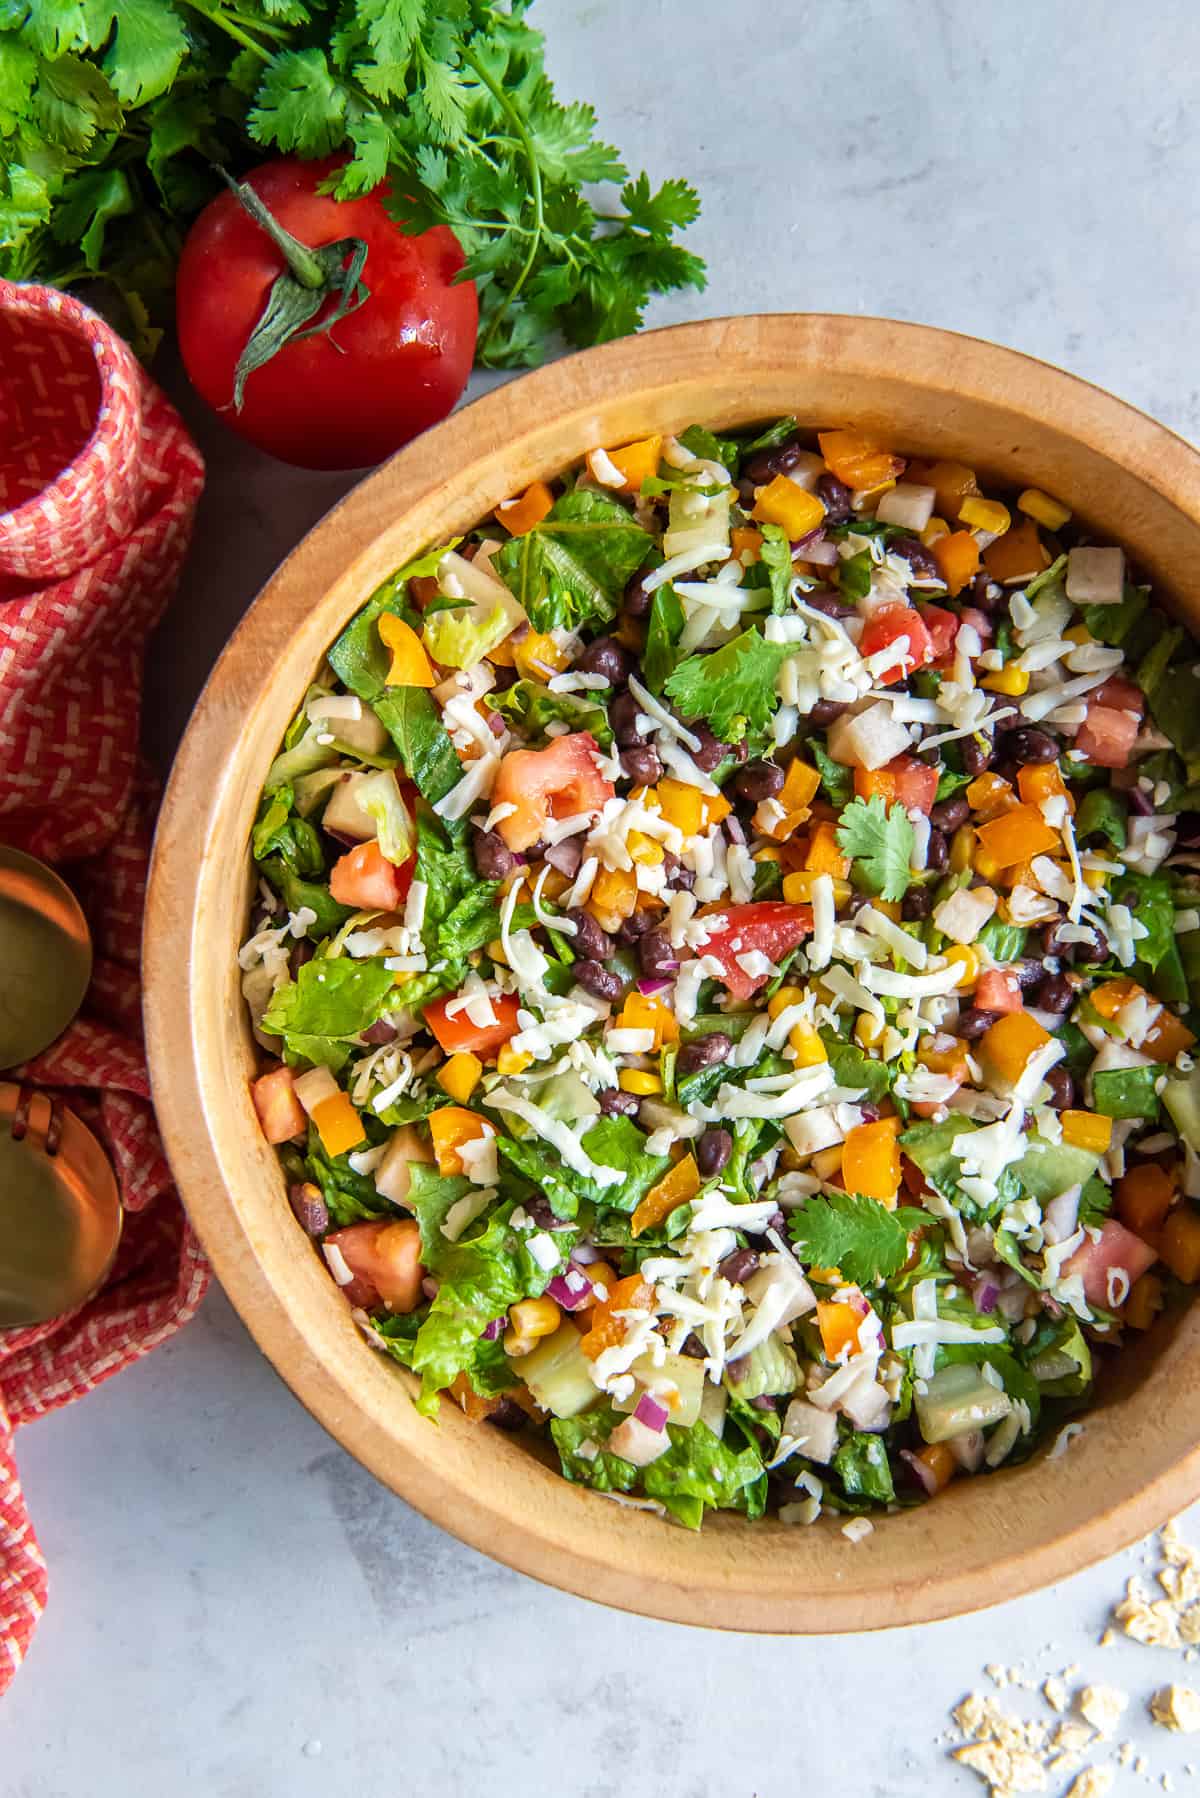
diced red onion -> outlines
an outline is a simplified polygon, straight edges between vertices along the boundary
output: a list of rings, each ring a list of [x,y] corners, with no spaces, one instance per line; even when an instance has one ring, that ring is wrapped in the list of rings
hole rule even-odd
[[[801,558],[817,565],[830,566],[835,565],[839,558],[836,544],[819,535],[809,542],[801,552]]]
[[[602,1253],[595,1245],[579,1241],[571,1252],[570,1260],[581,1265],[586,1265],[602,1259]]]
[[[986,1447],[986,1441],[981,1430],[971,1430],[949,1439],[946,1444],[950,1450],[957,1464],[969,1473],[977,1472],[983,1461]]]
[[[669,1414],[666,1408],[647,1392],[642,1395],[633,1413],[634,1417],[648,1429],[659,1432],[665,1428]]]
[[[363,1032],[363,1041],[373,1046],[381,1046],[394,1042],[398,1035],[397,1027],[385,1019],[378,1019]]]
[[[980,1313],[989,1314],[995,1309],[1000,1292],[998,1284],[990,1274],[985,1273],[973,1284],[972,1297],[976,1308]]]
[[[940,1487],[936,1475],[931,1467],[912,1451],[901,1449],[899,1457],[906,1462],[928,1497],[935,1497]]]
[[[547,1285],[546,1292],[564,1311],[572,1312],[583,1307],[592,1297],[592,1285],[587,1276],[577,1270],[569,1268],[565,1274],[555,1276]]]
[[[806,551],[807,547],[822,539],[824,535],[824,526],[818,526],[799,539],[793,540],[788,544],[793,557],[800,555]]]
[[[436,1297],[440,1287],[440,1282],[432,1276],[426,1276],[422,1279],[421,1286],[424,1296],[431,1301]]]
[[[500,714],[494,711],[488,711],[485,715],[488,725],[495,736],[501,737],[506,734],[507,726],[505,720]]]
[[[481,1339],[489,1342],[497,1340],[504,1334],[506,1318],[502,1316],[490,1321],[481,1333]]]
[[[1039,1295],[1041,1304],[1047,1315],[1056,1321],[1060,1320],[1064,1314],[1063,1306],[1047,1292]]]
[[[547,847],[544,853],[544,860],[568,878],[574,878],[578,872],[582,857],[582,845],[577,837],[572,837]]]
[[[743,846],[746,842],[745,830],[739,820],[735,816],[731,815],[724,820],[724,829],[727,836],[732,843]]]
[[[667,988],[671,983],[669,979],[661,977],[640,978],[637,984],[639,992],[646,996],[650,996],[661,992]],[[677,962],[670,965],[678,967]]]

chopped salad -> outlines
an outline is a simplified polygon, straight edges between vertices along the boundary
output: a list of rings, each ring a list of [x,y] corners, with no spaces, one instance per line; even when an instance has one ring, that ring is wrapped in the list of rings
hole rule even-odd
[[[799,1523],[909,1504],[1028,1456],[1083,1406],[1109,1353],[1200,1278],[1200,1086],[1192,1008],[1200,998],[1200,661],[1122,550],[1042,490],[1001,496],[966,464],[910,459],[850,429],[803,434],[791,418],[735,435],[698,427],[590,452],[582,466],[505,501],[485,524],[396,571],[333,644],[271,767],[252,835],[259,898],[239,964],[263,1064],[251,1092],[266,1138],[278,1147],[293,1208],[370,1343],[418,1376],[421,1411],[456,1403],[471,1419],[550,1438],[567,1479],[698,1528],[707,1506]]]

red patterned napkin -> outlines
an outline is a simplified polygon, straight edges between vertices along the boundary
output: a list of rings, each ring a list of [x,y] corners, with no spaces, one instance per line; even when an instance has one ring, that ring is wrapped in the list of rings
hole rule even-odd
[[[53,290],[0,282],[0,840],[60,865],[88,914],[97,956],[82,1015],[24,1074],[36,1085],[58,1090],[104,1143],[116,1170],[127,1215],[119,1256],[104,1289],[80,1309],[39,1327],[0,1333],[0,1693],[19,1667],[46,1601],[47,1569],[23,1500],[12,1451],[17,1427],[83,1394],[161,1342],[192,1316],[207,1286],[207,1266],[174,1190],[155,1126],[142,1045],[139,973],[141,916],[156,795],[138,760],[143,647],[178,578],[203,480],[203,463],[178,416],[117,335],[89,308]]]

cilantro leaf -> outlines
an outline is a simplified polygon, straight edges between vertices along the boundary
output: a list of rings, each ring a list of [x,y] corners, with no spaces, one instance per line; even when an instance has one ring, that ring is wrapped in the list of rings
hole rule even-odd
[[[758,731],[767,728],[778,703],[774,684],[781,665],[794,651],[793,645],[769,643],[759,632],[750,627],[711,654],[691,656],[677,666],[665,683],[665,691],[685,719],[704,718],[719,740],[739,740],[748,725]]]
[[[914,826],[901,805],[886,806],[881,796],[875,794],[868,800],[857,798],[851,801],[842,812],[837,833],[838,842],[844,853],[859,863],[862,878],[870,891],[889,901],[902,899],[911,882],[910,865],[915,842]]]
[[[782,526],[767,522],[761,527],[763,540],[760,556],[770,578],[772,614],[782,614],[787,610],[793,573],[790,543]]]
[[[875,1199],[836,1191],[827,1196],[810,1198],[789,1220],[790,1234],[800,1259],[807,1265],[839,1269],[843,1279],[863,1286],[876,1283],[897,1272],[909,1256],[908,1231],[930,1221],[928,1213],[912,1207],[889,1211]]]

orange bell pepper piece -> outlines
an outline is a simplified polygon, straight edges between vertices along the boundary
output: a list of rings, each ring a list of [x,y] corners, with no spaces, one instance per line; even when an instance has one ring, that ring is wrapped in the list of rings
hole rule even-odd
[[[858,1327],[863,1318],[853,1305],[839,1301],[819,1301],[817,1307],[817,1319],[825,1355],[832,1362],[848,1345],[853,1353],[858,1349]]]
[[[1141,1331],[1149,1330],[1164,1302],[1164,1291],[1162,1279],[1151,1273],[1146,1273],[1135,1283],[1121,1312],[1122,1322]]]
[[[504,501],[495,510],[495,518],[514,536],[525,534],[544,519],[550,512],[554,503],[553,495],[547,484],[539,480],[532,483],[521,496]]]
[[[922,462],[909,464],[908,479],[916,484],[931,486],[935,489],[937,512],[950,521],[958,520],[963,501],[980,493],[974,470],[959,462],[938,460],[932,463]]]
[[[1127,1004],[1139,996],[1146,997],[1145,989],[1129,977],[1120,977],[1103,983],[1088,995],[1090,1004],[1103,1017],[1111,1021]]]
[[[434,1110],[428,1118],[439,1173],[447,1176],[464,1173],[464,1165],[458,1151],[463,1145],[486,1135],[488,1126],[482,1117],[463,1107],[451,1105]]]
[[[1129,1169],[1117,1183],[1115,1191],[1118,1216],[1135,1234],[1142,1236],[1158,1229],[1165,1221],[1175,1195],[1175,1184],[1163,1168],[1154,1163],[1144,1163]]]
[[[977,834],[983,850],[997,868],[1003,869],[1018,863],[1028,861],[1059,846],[1059,833],[1046,823],[1037,807],[1027,804],[1020,804],[999,817],[981,825]]]
[[[633,493],[639,493],[644,480],[657,474],[662,444],[662,435],[654,435],[645,439],[636,441],[621,448],[607,451],[608,458],[624,477],[624,490]]]
[[[1019,802],[1010,783],[1002,777],[989,771],[972,780],[964,790],[964,796],[973,811],[980,815],[980,821],[987,821],[1012,809]]]
[[[1044,800],[1051,797],[1066,797],[1069,814],[1075,814],[1075,801],[1063,779],[1057,764],[1053,763],[1022,766],[1018,771],[1018,784],[1021,801],[1038,806]]]
[[[1185,1284],[1194,1284],[1200,1281],[1200,1217],[1191,1208],[1180,1207],[1171,1214],[1163,1227],[1159,1253],[1164,1263]]]
[[[699,1190],[702,1183],[694,1156],[689,1152],[668,1171],[647,1193],[633,1212],[631,1222],[631,1234],[636,1237],[659,1223],[681,1204],[690,1201]]]
[[[617,1022],[621,1028],[650,1029],[654,1034],[654,1051],[658,1051],[665,1045],[679,1042],[679,1024],[673,1012],[656,997],[633,990],[627,996]]]
[[[339,1091],[315,1106],[312,1112],[312,1120],[321,1138],[322,1144],[328,1156],[335,1157],[355,1147],[367,1139],[360,1118],[347,1094]]]
[[[1015,1084],[1033,1055],[1051,1040],[1049,1035],[1026,1011],[1005,1012],[984,1034],[980,1043],[980,1054],[995,1073],[1011,1084]]]
[[[638,1274],[632,1274],[609,1287],[607,1297],[599,1302],[587,1314],[589,1326],[579,1345],[587,1359],[595,1360],[608,1349],[619,1345],[624,1339],[626,1327],[622,1312],[652,1309],[655,1288]]]
[[[876,1199],[890,1209],[895,1206],[901,1179],[901,1158],[897,1140],[902,1121],[895,1116],[852,1127],[842,1146],[841,1172],[845,1191]]]
[[[1191,1048],[1196,1040],[1195,1033],[1176,1016],[1165,1008],[1143,1040],[1142,1048],[1161,1062],[1173,1062],[1180,1053]]]
[[[979,570],[980,560],[978,545],[971,532],[957,531],[937,539],[932,546],[932,552],[949,595],[957,596]]]
[[[1039,536],[1035,522],[1031,519],[1026,519],[1015,525],[983,551],[984,566],[991,578],[1001,584],[1031,578],[1049,566],[1050,558]]]
[[[802,539],[820,527],[826,515],[823,503],[816,495],[807,491],[784,474],[778,474],[758,492],[751,516],[757,521],[780,525],[791,541]]]
[[[759,559],[763,540],[762,533],[751,527],[742,526],[732,529],[730,533],[731,552],[733,556],[746,561],[754,561]]]
[[[920,1461],[933,1477],[937,1491],[944,1489],[955,1475],[958,1465],[947,1443],[927,1444],[915,1453],[914,1459]]]
[[[610,870],[601,868],[595,879],[585,907],[605,931],[614,932],[637,909],[638,897],[636,870]]]
[[[385,612],[378,618],[378,628],[381,641],[391,652],[391,665],[384,684],[391,686],[435,687],[438,680],[426,651],[415,631],[402,619],[391,613]]]
[[[905,459],[881,448],[867,435],[849,429],[818,433],[820,451],[832,473],[855,491],[869,491],[899,477],[905,468]]]
[[[837,879],[844,879],[849,875],[850,861],[841,851],[837,841],[836,825],[823,821],[816,824],[812,832],[805,860],[805,870],[817,874],[828,874]]]

